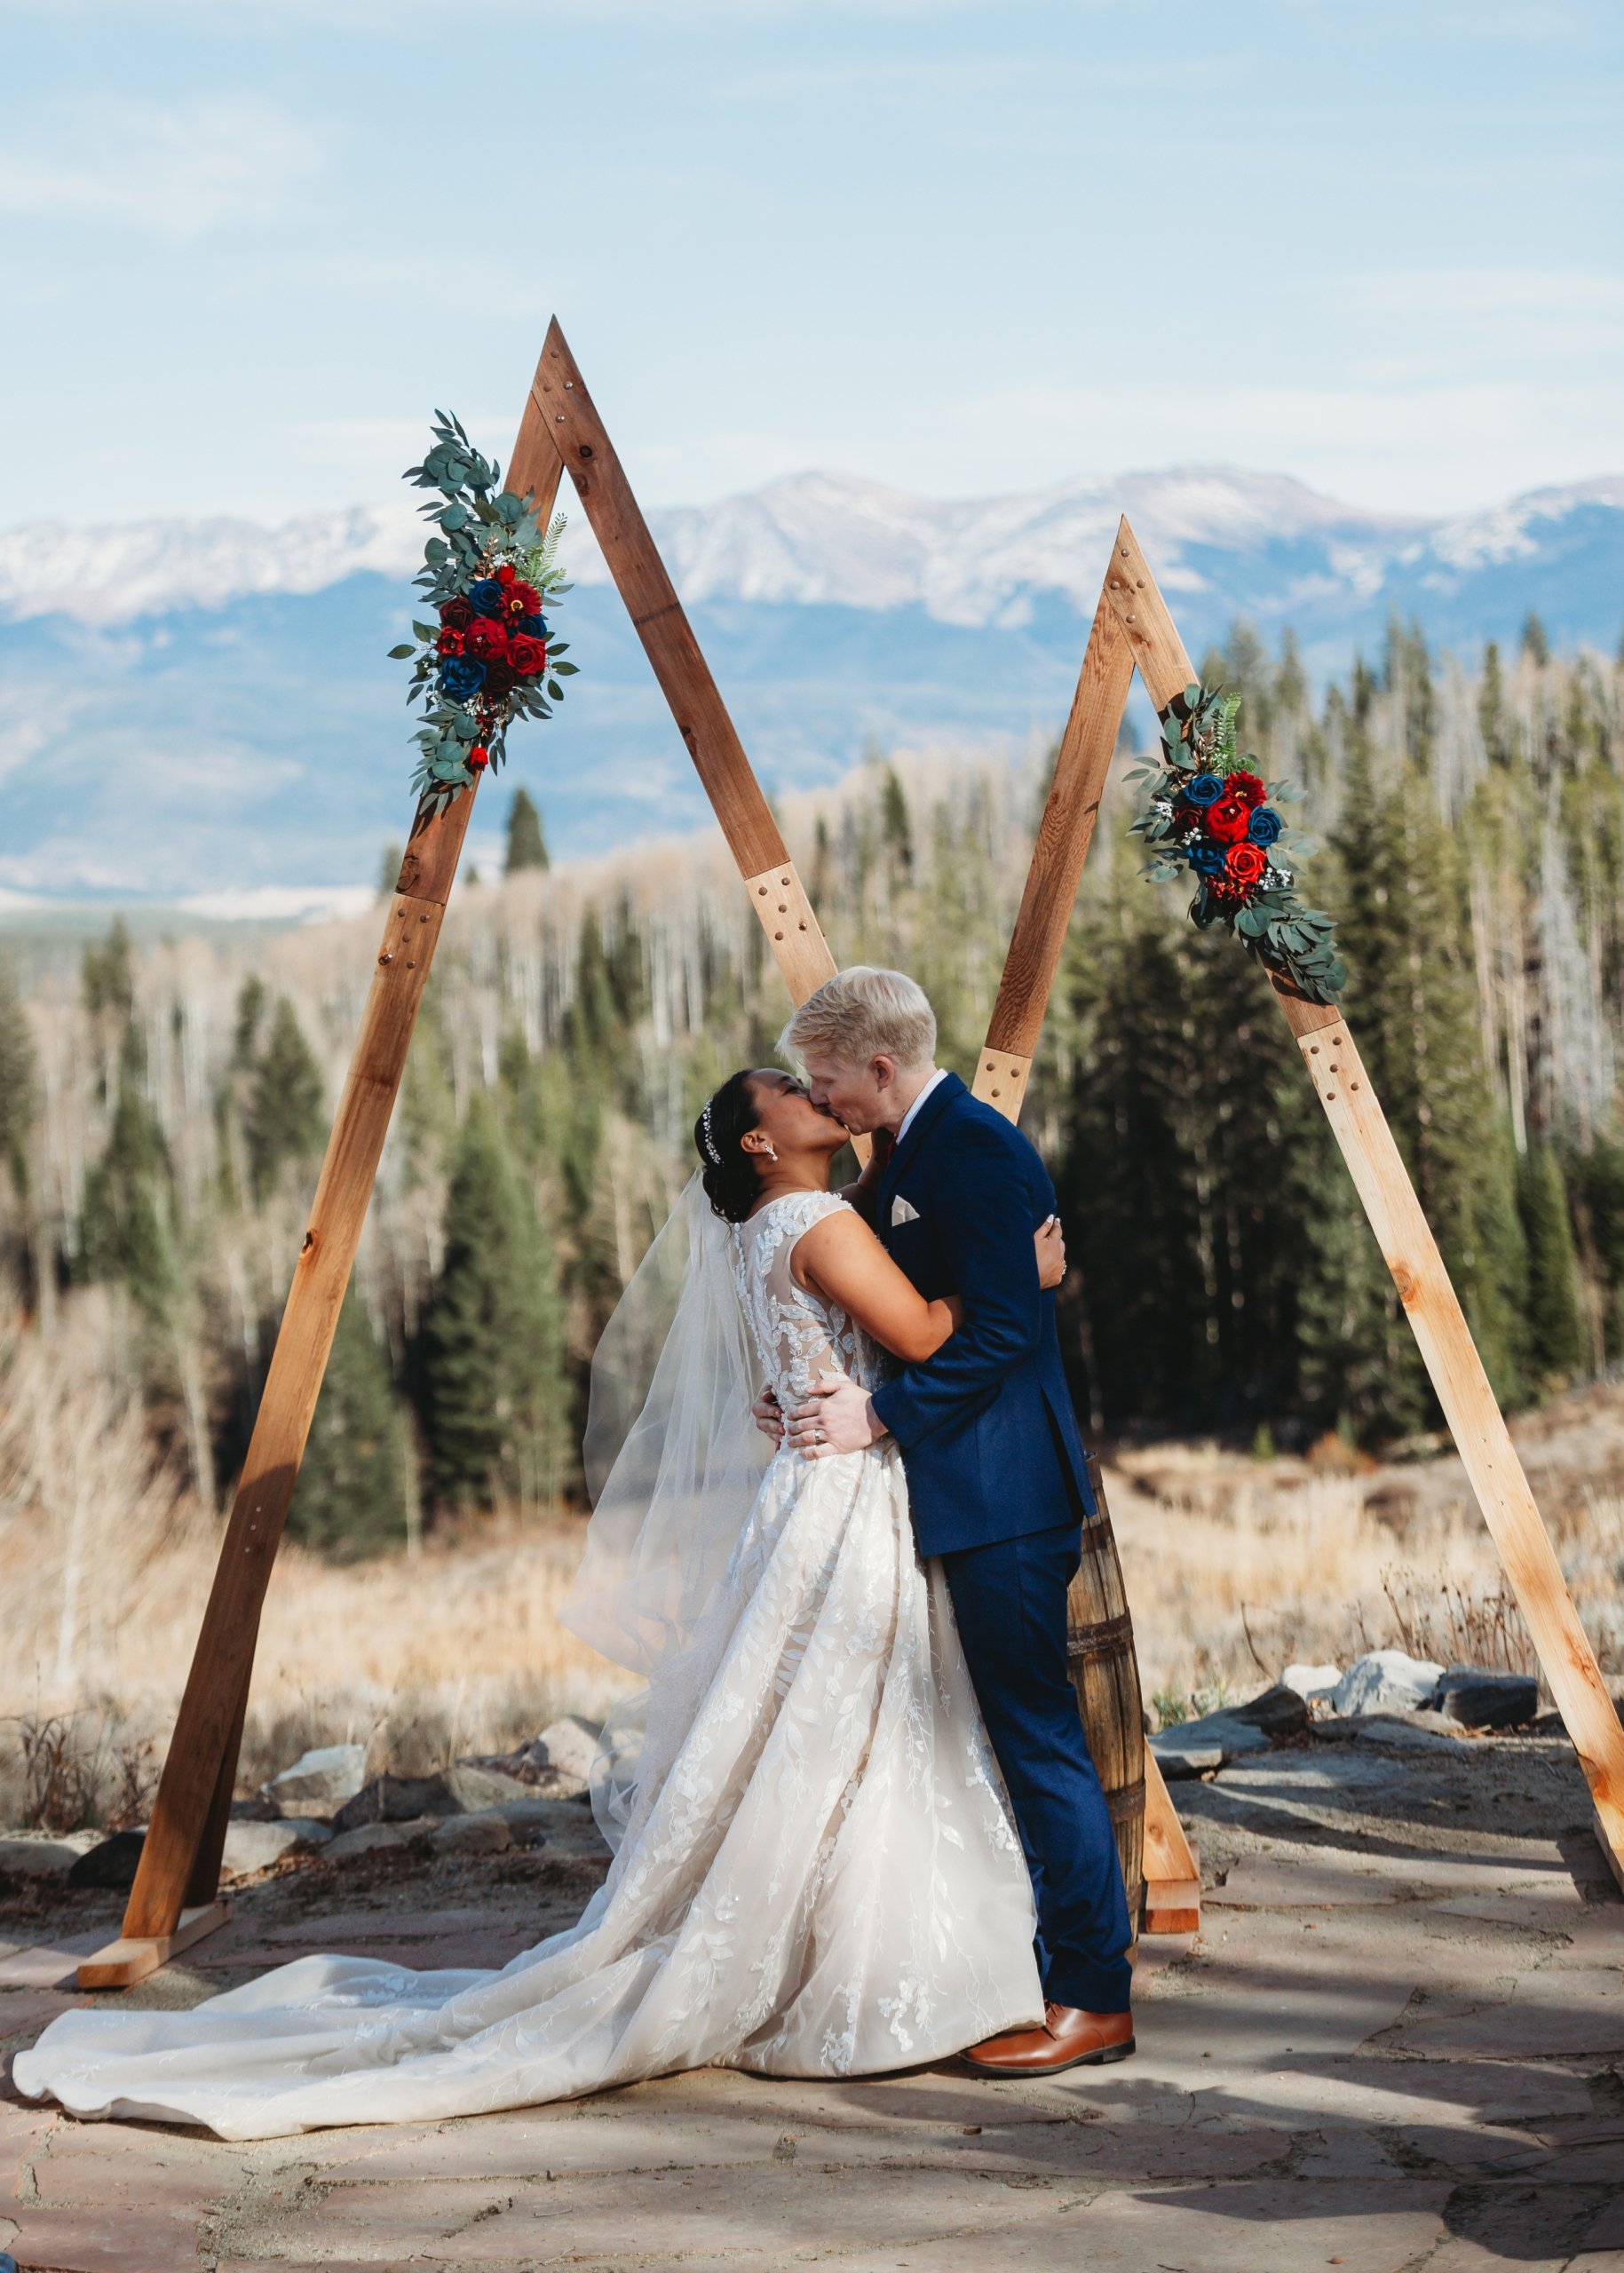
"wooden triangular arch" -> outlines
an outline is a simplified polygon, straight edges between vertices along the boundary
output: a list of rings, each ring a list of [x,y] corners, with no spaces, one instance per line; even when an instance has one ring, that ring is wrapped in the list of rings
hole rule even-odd
[[[217,1893],[260,1617],[403,1068],[474,801],[471,792],[435,814],[420,806],[397,880],[348,1077],[335,1119],[120,1937],[80,1965],[82,1987],[128,1986],[224,1922],[230,1913]],[[531,495],[544,523],[566,469],[712,805],[792,999],[799,1002],[836,969],[820,926],[561,329],[553,320],[534,377],[506,476],[509,487]],[[1094,746],[1080,688],[998,1002],[1019,1000],[1020,1018],[1002,1022],[1031,1059],[1098,796],[1081,805],[1080,788],[1094,778]],[[1148,1754],[1145,1861],[1151,1921],[1171,1930],[1196,1922],[1197,1868]],[[1013,1118],[1022,1081],[997,1099]]]

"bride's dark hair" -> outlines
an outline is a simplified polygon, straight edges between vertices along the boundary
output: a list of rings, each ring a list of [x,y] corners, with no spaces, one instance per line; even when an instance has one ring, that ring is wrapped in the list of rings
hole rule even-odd
[[[748,1216],[761,1196],[755,1159],[741,1149],[741,1138],[758,1125],[759,1114],[749,1088],[753,1068],[734,1073],[712,1096],[694,1124],[693,1138],[702,1163],[701,1184],[715,1214],[735,1224]]]

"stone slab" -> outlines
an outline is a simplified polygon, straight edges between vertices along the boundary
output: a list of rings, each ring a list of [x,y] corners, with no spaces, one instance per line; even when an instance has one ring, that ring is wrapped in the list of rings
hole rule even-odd
[[[59,1942],[22,1945],[0,1959],[0,1989],[54,1987],[72,1981],[78,1960],[100,1946],[107,1937],[105,1932],[97,1931]]]
[[[1422,2011],[1393,2033],[1393,2046],[1430,2059],[1450,2058],[1462,2054],[1533,2060],[1599,2057],[1610,2060],[1624,2055],[1624,1977],[1616,1970],[1541,1968],[1517,1979],[1513,1993],[1504,2000],[1434,2018]]]
[[[1423,2183],[1323,2183],[1311,2188],[1264,2182],[1191,2190],[1104,2192],[1085,2205],[1056,2204],[1050,2216],[1029,2220],[1000,2237],[995,2259],[988,2256],[986,2237],[963,2233],[910,2246],[906,2263],[918,2273],[1307,2273],[1310,2269],[1340,2263],[1345,2273],[1399,2273],[1422,2263],[1443,2230],[1440,2214],[1448,2188]],[[842,2260],[842,2273],[880,2273],[899,2264],[896,2253],[864,2253]]]
[[[60,2013],[90,2000],[70,1991],[53,1989],[9,1990],[0,1995],[0,2044],[25,2033],[38,2031]]]
[[[1430,1900],[1438,1897],[1482,1897],[1513,1892],[1576,1905],[1583,1903],[1568,1872],[1559,1864],[1433,1855],[1411,1858],[1299,1847],[1280,1854],[1244,1856],[1232,1865],[1223,1885],[1210,1889],[1203,1898],[1210,1905],[1284,1909]]]
[[[991,2233],[1002,2254],[1015,2228],[1051,2218],[1056,2199],[1050,2190],[937,2171],[804,2169],[789,2156],[770,2166],[687,2172],[679,2170],[517,2183],[460,2182],[337,2184],[277,2235],[253,2238],[264,2254],[306,2263],[363,2245],[378,2252],[448,2256],[459,2266],[625,2262],[629,2233],[645,2237],[635,2257],[643,2263],[679,2261],[685,2273],[725,2267],[733,2273],[812,2250],[826,2255],[949,2235],[978,2234],[984,2269]],[[249,2235],[234,2221],[233,2244],[240,2249]]]

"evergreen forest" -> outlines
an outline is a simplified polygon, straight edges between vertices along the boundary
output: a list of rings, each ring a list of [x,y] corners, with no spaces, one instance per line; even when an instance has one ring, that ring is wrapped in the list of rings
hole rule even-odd
[[[534,738],[529,791],[487,786],[507,824],[506,874],[460,883],[429,989],[293,1508],[294,1533],[330,1556],[363,1556],[499,1509],[535,1514],[578,1499],[587,1369],[598,1331],[692,1165],[688,1129],[707,1092],[739,1064],[770,1062],[788,1002],[720,844],[709,835],[592,865],[550,865],[543,828],[548,765],[567,763],[566,723]],[[1555,655],[1532,618],[1515,653],[1489,646],[1473,672],[1395,622],[1380,656],[1316,695],[1288,641],[1271,655],[1243,625],[1200,668],[1242,694],[1241,745],[1302,787],[1319,850],[1302,882],[1340,922],[1350,1019],[1504,1404],[1522,1407],[1624,1359],[1624,1145],[1614,1073],[1624,1031],[1624,661]],[[1060,1316],[1080,1411],[1097,1435],[1216,1434],[1243,1445],[1307,1445],[1331,1430],[1368,1449],[1427,1441],[1439,1419],[1390,1282],[1266,981],[1230,938],[1191,926],[1183,893],[1141,878],[1125,743],[1106,796],[1023,1121],[1055,1175],[1073,1261]],[[151,1455],[208,1507],[229,1502],[376,950],[376,915],[277,932],[241,926],[137,942],[121,922],[75,955],[22,931],[0,958],[0,1377],[27,1336],[139,1385]],[[993,997],[1048,779],[1043,753],[1014,762],[877,752],[838,789],[782,801],[781,822],[837,955],[910,969],[937,1004],[945,1063],[970,1074]]]

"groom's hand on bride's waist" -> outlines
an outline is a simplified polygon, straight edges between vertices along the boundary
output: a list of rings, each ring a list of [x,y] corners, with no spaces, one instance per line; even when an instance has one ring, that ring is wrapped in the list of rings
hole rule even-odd
[[[844,1376],[824,1373],[808,1400],[794,1408],[788,1417],[788,1441],[807,1459],[813,1460],[865,1449],[888,1432],[875,1413],[867,1391]]]
[[[752,1414],[758,1429],[772,1444],[775,1449],[781,1447],[785,1432],[784,1418],[775,1391],[769,1386],[764,1390],[752,1406]]]

